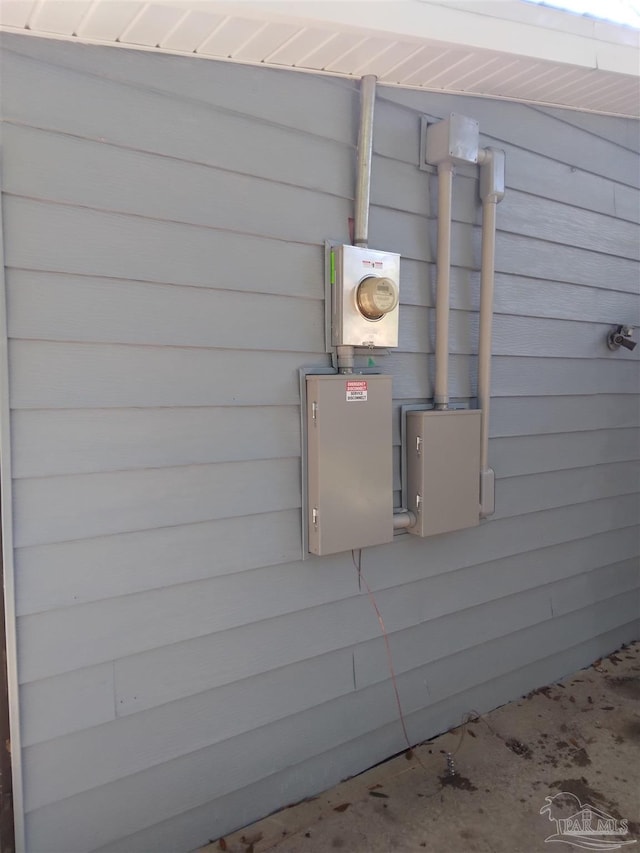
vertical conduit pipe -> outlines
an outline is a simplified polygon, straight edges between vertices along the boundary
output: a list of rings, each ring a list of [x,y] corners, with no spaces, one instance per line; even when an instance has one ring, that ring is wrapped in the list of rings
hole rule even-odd
[[[360,118],[357,148],[357,163],[354,210],[354,246],[368,247],[369,217],[372,155],[373,149],[373,131],[374,111],[377,79],[375,75],[366,75],[361,78],[360,99]]]
[[[373,75],[362,76],[360,90],[360,115],[357,148],[357,157],[354,214],[354,246],[368,247],[371,170],[373,143],[373,124],[377,77]],[[337,360],[339,373],[352,373],[354,364],[354,346],[337,346]]]
[[[447,161],[438,163],[438,220],[437,253],[436,308],[436,337],[435,348],[436,370],[434,394],[434,405],[437,410],[447,410],[449,401],[448,383],[450,279],[451,249],[451,228],[453,177],[453,164]]]
[[[482,410],[481,431],[481,470],[488,469],[488,425],[490,413],[490,369],[493,310],[495,239],[496,209],[496,201],[483,201],[482,259],[481,276],[478,364],[478,406]]]
[[[483,209],[482,226],[481,276],[478,363],[478,406],[481,410],[480,500],[480,516],[486,517],[494,513],[495,507],[495,479],[493,470],[489,466],[488,461],[492,336],[493,306],[495,266],[496,206],[504,198],[504,178],[505,156],[504,151],[488,148],[479,153],[480,173],[480,193]]]

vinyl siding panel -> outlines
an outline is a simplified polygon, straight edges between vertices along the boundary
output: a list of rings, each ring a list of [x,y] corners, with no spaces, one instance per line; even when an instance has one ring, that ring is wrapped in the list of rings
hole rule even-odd
[[[19,571],[20,615],[34,614],[78,604],[217,577],[286,562],[294,563],[289,570],[291,574],[308,571],[305,566],[294,562],[299,553],[299,513],[293,509],[284,512],[131,533],[19,549],[16,556]],[[477,561],[496,559],[504,555],[517,554],[512,539],[523,538],[523,549],[529,547],[523,526],[529,519],[522,517],[517,521],[500,523],[500,533],[507,543],[501,550],[489,549],[491,544],[478,534],[475,543],[479,550],[474,554]],[[610,504],[621,525],[633,524],[634,496],[624,496],[619,498],[606,499],[581,507],[583,515],[598,529],[596,517],[599,511],[606,514]],[[447,571],[464,565],[465,554],[448,557],[448,552],[441,549],[432,554]],[[587,535],[583,529],[570,527],[572,508],[565,508],[566,540]],[[262,547],[258,555],[250,543],[253,538],[261,539]],[[549,539],[549,543],[564,542],[563,532]],[[539,520],[543,525],[554,510],[544,511]],[[343,558],[334,557],[340,567],[339,572],[344,571]],[[249,540],[243,547],[237,541],[240,536]],[[210,553],[216,553],[215,563],[206,557]]]
[[[336,781],[334,768],[337,762],[350,776],[370,760],[379,761],[403,748],[403,742],[397,721],[389,725],[319,755],[299,765],[271,775],[264,780],[168,819],[114,843],[108,843],[99,849],[100,853],[126,853],[133,849],[153,853],[164,846],[170,849],[186,849],[194,832],[206,835],[211,824],[211,813],[214,808],[239,814],[242,826],[248,822],[255,804],[259,803],[262,811],[267,814],[278,808],[281,801],[294,802],[298,796],[312,796],[316,781],[322,789],[329,787]],[[532,687],[574,671],[581,666],[584,657],[594,660],[607,649],[619,647],[637,632],[637,622],[604,633],[583,644],[566,648],[554,655],[487,681],[430,707],[429,718],[431,729],[441,732],[451,725],[451,720],[458,722],[471,706],[481,712],[510,700],[513,695],[526,693]],[[83,834],[89,830],[83,817],[79,814]],[[424,711],[414,714],[417,726]],[[47,816],[45,811],[42,817],[46,822]]]
[[[46,805],[34,811],[30,838],[33,849],[65,850],[76,837],[83,846],[108,844],[134,827],[148,826],[167,818],[167,812],[178,814],[252,784],[258,779],[277,774],[297,760],[307,761],[340,745],[350,751],[348,744],[368,734],[375,740],[382,736],[385,756],[402,749],[402,734],[399,729],[395,699],[386,682],[361,690],[259,729],[197,751],[113,783],[72,796],[52,806]],[[599,634],[614,631],[616,637],[629,639],[637,629],[637,600],[625,595],[596,609],[592,608],[561,618],[543,634],[527,628],[509,645],[500,640],[449,658],[441,670],[431,674],[438,699],[456,687],[467,690],[469,700],[475,698],[479,678],[485,683],[548,656],[562,645],[567,637],[587,643],[594,638],[591,622],[597,615]],[[430,675],[425,668],[400,677],[399,688],[404,697],[411,737],[419,726],[425,700],[424,679]],[[515,677],[516,696],[546,677],[541,674],[552,671],[553,664],[539,670],[535,682],[521,676]],[[431,706],[436,727],[442,731],[443,721],[451,717],[451,704],[441,716],[438,701]],[[87,816],[99,801],[103,803],[99,824],[88,825]],[[167,786],[175,786],[176,796],[164,809],[159,806]],[[134,797],[136,804],[135,816],[125,805]],[[351,767],[370,753],[366,747]],[[115,829],[114,818],[122,813],[122,823]],[[479,709],[487,708],[488,695]],[[56,809],[56,824],[50,819]],[[225,822],[213,819],[219,827]]]
[[[411,635],[411,629],[428,632],[437,630],[445,657],[447,647],[453,642],[450,618],[460,610],[480,608],[471,618],[479,623],[484,621],[482,605],[493,602],[493,587],[499,586],[501,597],[518,594],[544,584],[550,573],[543,561],[559,557],[566,560],[558,580],[603,565],[612,557],[633,560],[636,530],[627,528],[616,532],[614,544],[612,534],[598,534],[586,543],[581,540],[549,547],[534,555],[516,555],[485,563],[478,567],[459,568],[453,580],[446,573],[406,584],[406,588],[392,587],[379,596],[385,605],[385,619],[396,642],[402,643],[403,631]],[[235,675],[224,665],[231,645],[222,638],[207,637],[131,657],[118,663],[116,669],[116,687],[121,713],[131,713],[157,704],[159,700],[170,701],[224,684]],[[263,646],[257,661],[247,656],[242,671],[243,677],[274,666],[280,661],[294,662],[302,657],[326,653],[344,644],[373,643],[380,651],[379,632],[362,597],[355,596],[341,606],[332,624],[332,637],[327,637],[323,630],[330,608],[322,605],[304,615],[308,626],[302,647],[285,650],[283,642],[288,630],[301,620],[299,614],[277,617],[264,627]],[[250,649],[255,641],[255,628],[249,625],[239,627],[233,634],[234,647]],[[440,596],[444,588],[447,592],[427,605],[421,600],[418,614],[410,603],[411,594]],[[171,673],[173,678],[158,690],[154,685],[158,680],[153,674],[156,669]],[[493,609],[512,609],[514,601],[503,601]],[[412,653],[425,656],[428,646],[415,646]],[[198,664],[187,674],[183,663],[189,659]],[[480,583],[488,579],[490,584],[483,590]],[[587,547],[595,549],[588,557],[585,552]],[[384,660],[383,654],[378,660],[381,667]],[[432,625],[433,620],[440,620],[438,626]]]
[[[258,676],[250,682],[237,682],[227,689],[192,697],[181,705],[167,704],[144,715],[133,714],[112,724],[106,722],[98,731],[88,730],[31,747],[26,754],[26,762],[38,767],[40,784],[32,785],[32,798],[26,808],[37,808],[48,803],[54,795],[46,781],[67,755],[76,757],[70,766],[68,757],[65,773],[54,799],[71,796],[146,769],[152,761],[159,764],[210,745],[218,739],[222,742],[276,720],[331,701],[331,693],[351,695],[354,689],[351,654],[344,650],[340,654],[319,657],[298,666],[290,673],[279,670],[268,677]],[[522,601],[510,601],[511,607],[521,608],[520,620],[505,623],[511,633],[542,622],[554,612],[558,613],[558,621],[580,607],[582,602],[603,601],[605,611],[611,599],[628,592],[638,604],[634,566],[616,567],[613,572],[601,572],[597,578],[559,586],[556,600],[543,590]],[[439,659],[439,666],[432,665],[426,681],[431,700],[445,699],[452,686],[446,672],[450,661]],[[356,678],[356,691],[387,680],[387,671],[378,664],[373,675],[364,667],[361,678]],[[425,671],[424,659],[416,661],[415,645],[411,644],[413,652],[413,666],[407,664],[401,654],[398,671],[417,669]],[[176,731],[176,719],[189,720],[187,730]],[[356,648],[355,671],[360,671],[360,659]],[[213,720],[211,713],[212,704],[217,709]],[[492,614],[489,608],[482,623]],[[325,682],[331,684],[327,695]],[[482,642],[474,639],[474,647]],[[449,649],[446,658],[455,650]]]
[[[28,408],[48,409],[75,408],[121,408],[229,405],[299,405],[299,387],[297,371],[300,364],[312,365],[324,360],[314,353],[256,352],[211,349],[67,343],[17,340],[10,345],[10,364],[13,406],[17,409]],[[264,373],[272,373],[278,377],[278,382],[265,384]]]
[[[576,129],[564,120],[565,110],[548,110],[546,117],[539,110],[515,103],[509,110],[504,110],[503,102],[487,99],[486,103],[469,96],[439,95],[437,99],[437,110],[430,111],[425,98],[415,91],[390,88],[383,89],[382,98],[393,104],[394,116],[400,122],[400,113],[405,113],[407,125],[411,122],[412,113],[417,110],[434,117],[441,117],[457,109],[464,115],[483,115],[482,131],[494,139],[503,140],[528,151],[532,151],[558,162],[573,166],[634,188],[640,188],[640,174],[635,153],[616,143],[610,138],[604,139],[587,131],[576,133]],[[380,133],[381,141],[394,135],[394,129],[388,128],[386,134]],[[634,121],[626,122],[630,133],[634,132]],[[407,159],[410,163],[418,150],[417,145]],[[408,149],[413,140],[405,139]],[[611,157],[612,146],[616,153],[615,158]],[[530,180],[537,180],[534,172]]]
[[[316,242],[317,231],[329,221],[345,221],[351,210],[346,201],[330,195],[223,170],[135,151],[75,137],[7,123],[2,136],[6,193],[56,202],[227,230],[261,234],[268,237],[304,242]],[[173,190],[167,193],[165,171],[170,162]],[[211,198],[225,199],[224,205],[211,205]],[[297,212],[302,208],[310,210],[308,216],[300,217]],[[49,162],[56,162],[56,170],[47,168]],[[278,210],[278,217],[271,215],[274,209]]]
[[[81,730],[115,719],[116,709],[113,699],[114,681],[113,662],[74,671],[61,675],[32,682],[22,688],[22,706],[21,731],[23,743],[26,747],[34,742],[51,740],[74,731]]]
[[[394,721],[397,712],[393,695],[388,695],[388,685],[381,681],[359,690],[351,690],[344,698],[352,713],[345,714],[344,702],[330,699],[298,714],[289,715],[270,725],[275,741],[264,738],[258,728],[242,733],[249,741],[243,754],[231,759],[235,735],[207,748],[211,758],[217,752],[218,767],[224,766],[228,771],[208,783],[221,795],[248,783],[256,770],[252,760],[251,747],[258,749],[258,762],[272,763],[272,771],[288,760],[299,747],[296,736],[306,730],[310,736],[303,748],[309,757],[327,746],[332,736],[327,728],[310,725],[310,721],[325,713],[330,717],[343,718],[341,738],[346,743],[360,732]],[[111,734],[103,729],[92,733],[118,744],[118,751],[106,750],[103,762],[84,761],[83,749],[101,749],[97,738],[91,738],[91,732],[68,736],[66,745],[62,739],[29,748],[27,758],[46,767],[50,761],[52,773],[62,754],[76,756],[61,782],[62,792],[69,797],[143,770],[153,760],[160,765],[173,760],[175,753],[183,751],[183,746],[167,736],[169,732],[175,733],[176,718],[195,722],[188,709],[168,705],[147,715],[148,726],[140,715],[133,715],[114,724]],[[568,626],[575,627],[578,640],[591,630],[583,618],[589,614],[578,611],[563,616],[546,626],[548,638],[541,638],[539,630],[525,628],[513,637],[515,648],[489,663],[490,654],[501,644],[494,641],[466,650],[466,654],[448,655],[448,659],[425,665],[400,676],[408,714],[414,712],[424,701],[424,681],[420,683],[419,674],[425,676],[434,702],[442,700],[458,687],[472,686],[487,673],[491,677],[501,674],[521,659],[526,663],[541,658]],[[638,596],[625,594],[604,601],[602,607],[602,629],[616,622],[616,603],[628,621],[637,615]],[[182,737],[187,754],[197,763],[194,753],[204,746],[200,733],[190,725]],[[52,794],[40,783],[34,786],[31,808],[39,808],[47,804]],[[212,739],[211,700],[190,701],[200,708],[204,726],[209,728],[207,738]],[[520,641],[539,637],[540,648],[523,653]],[[294,728],[289,737],[277,737],[277,731],[288,723]],[[228,725],[233,729],[242,719],[236,709],[236,718],[230,716]],[[194,795],[195,791],[187,790],[181,796],[186,798]],[[275,742],[281,744],[276,755]],[[168,721],[163,726],[155,719]],[[595,613],[592,606],[587,612]]]
[[[14,197],[5,195],[4,203],[7,238],[7,266],[11,268],[165,283],[179,282],[186,286],[211,287],[213,270],[223,254],[229,252],[236,258],[233,267],[225,270],[224,284],[229,290],[292,295],[296,293],[319,299],[323,296],[323,255],[316,247],[230,232],[126,216]],[[279,275],[265,276],[264,270],[277,269]],[[286,249],[289,264],[281,264],[282,253]]]
[[[439,659],[466,648],[471,636],[476,645],[541,622],[549,618],[578,609],[584,601],[585,606],[626,591],[633,592],[637,584],[637,567],[635,558],[578,575],[550,585],[543,585],[531,590],[526,594],[511,595],[468,609],[451,610],[450,615],[423,622],[399,631],[389,638],[396,672],[403,672],[421,666],[427,659]],[[357,646],[355,656],[359,687],[387,679],[387,675],[380,663],[383,659],[380,637]],[[452,639],[451,630],[455,624],[457,628],[456,639]],[[445,635],[439,633],[446,621],[448,628]],[[505,592],[514,585],[506,584]],[[587,565],[586,560],[582,565],[583,570]]]
[[[215,110],[209,105],[145,90],[145,122],[139,122],[140,90],[49,65],[44,78],[39,64],[17,54],[12,61],[12,69],[22,77],[23,85],[37,88],[41,96],[35,104],[26,103],[15,89],[7,93],[5,109],[13,122],[76,136],[141,152],[157,153],[190,163],[222,167],[227,170],[349,197],[353,170],[342,149],[351,142],[333,142],[313,136],[301,159],[296,135],[285,128],[265,123],[262,135],[255,135],[255,120],[252,116]],[[309,168],[309,162],[323,163],[322,172]],[[167,123],[167,106],[172,110],[172,121]],[[270,150],[272,156],[264,157],[265,147]]]
[[[266,460],[300,454],[300,430],[299,411],[295,405],[278,406],[212,407],[179,408],[22,410],[14,413],[14,431],[15,477],[20,478],[174,466],[258,459]]]
[[[301,461],[299,368],[330,366],[324,343],[324,240],[349,241],[358,105],[358,87],[346,80],[8,35],[2,36],[3,116],[2,216],[5,239],[20,694],[28,849],[34,853],[186,851],[382,760],[403,746],[379,625],[348,554],[301,561]],[[376,106],[370,244],[402,254],[400,347],[375,359],[380,370],[393,376],[395,497],[400,501],[400,407],[432,396],[437,188],[434,172],[418,170],[420,119],[460,112],[479,119],[484,143],[506,149],[508,190],[498,215],[490,458],[497,475],[497,513],[478,527],[421,541],[405,534],[363,554],[364,572],[385,618],[410,734],[416,742],[454,725],[470,707],[486,710],[561,676],[638,635],[639,436],[638,353],[608,351],[605,336],[614,323],[640,323],[638,283],[638,163],[632,122],[380,87]],[[481,223],[475,171],[462,167],[456,177],[454,199],[450,380],[452,396],[475,405]]]
[[[633,281],[604,281],[596,287],[566,284],[555,281],[498,273],[495,280],[494,309],[496,314],[602,322],[605,317],[616,316],[616,311],[627,310],[634,305],[638,289],[633,287]],[[434,294],[429,286],[430,267],[425,263],[402,259],[403,306],[434,306]],[[451,307],[455,310],[477,310],[479,305],[479,271],[454,266],[451,271]]]
[[[300,464],[297,458],[275,460],[234,462],[163,469],[146,469],[144,473],[130,471],[31,479],[15,482],[15,499],[31,506],[33,515],[14,526],[17,546],[76,539],[113,533],[190,523],[284,509],[300,506]],[[269,485],[268,493],[258,492],[252,485],[257,481]]]
[[[640,471],[640,463],[617,463],[609,465],[602,465],[573,469],[566,471],[553,471],[514,478],[502,479],[496,484],[496,511],[493,517],[497,519],[539,511],[554,507],[591,501],[601,497],[634,494],[637,490],[638,478]]]
[[[119,343],[256,350],[307,351],[324,352],[324,308],[319,300],[305,300],[268,294],[243,293],[221,290],[76,277],[64,279],[22,273],[14,283],[8,275],[8,298],[11,303],[12,323],[10,335],[16,338],[65,341]],[[235,326],[230,326],[228,318],[236,315],[246,317],[241,333]],[[73,306],[71,312],[61,306]]]
[[[335,558],[333,571],[321,579],[300,567],[294,576],[291,566],[248,572],[143,592],[130,596],[97,601],[79,608],[53,610],[23,618],[21,626],[22,663],[23,679],[30,680],[47,673],[67,670],[121,657],[166,643],[177,642],[281,614],[313,605],[315,596],[319,596],[321,601],[333,601],[340,597],[340,588],[354,593],[354,581],[350,574],[344,580],[346,560]],[[577,494],[549,501],[553,505],[565,500],[577,503],[585,494],[576,490]],[[524,500],[530,513],[539,509],[539,501],[526,495]],[[77,636],[87,636],[87,642],[81,645],[77,643]],[[286,599],[280,594],[283,584],[288,591]],[[504,490],[499,493],[497,501],[499,507]]]
[[[300,514],[298,509],[232,518],[75,540],[19,549],[16,556],[19,566],[19,583],[23,591],[20,597],[20,612],[24,614],[151,589],[244,571],[248,569],[294,562],[300,555]],[[255,548],[255,541],[260,542],[260,550]]]
[[[637,124],[612,121],[607,117],[602,117],[594,115],[585,116],[581,113],[570,111],[565,111],[561,118],[568,123],[605,139],[614,141],[619,145],[640,154],[640,128]],[[543,108],[538,108],[542,113],[554,115],[554,112]]]
[[[19,478],[142,468],[156,468],[237,460],[281,458],[287,454],[300,452],[299,415],[294,406],[242,408],[220,407],[173,409],[26,410],[14,415],[15,449],[14,477]],[[529,474],[539,470],[578,467],[591,458],[603,462],[638,458],[640,436],[637,428],[592,430],[584,429],[585,435],[576,440],[573,433],[563,433],[559,423],[555,434],[548,427],[538,441],[525,434],[520,441],[494,440],[492,446],[493,460],[503,476],[511,476],[516,465]],[[399,455],[400,434],[399,418],[394,440]],[[524,452],[530,446],[539,450],[535,455]]]
[[[492,400],[493,420],[491,426],[491,435],[534,435],[559,432],[631,427],[640,426],[640,410],[636,397],[602,393],[597,396],[533,397],[527,398],[520,396]]]
[[[7,267],[168,283],[176,281],[193,286],[211,286],[213,271],[222,251],[237,251],[239,261],[224,275],[227,289],[290,294],[297,293],[322,299],[323,265],[324,254],[315,247],[284,240],[276,240],[178,223],[169,223],[125,215],[6,196]],[[525,268],[526,279],[560,282],[636,294],[636,265],[625,258],[618,258],[523,238],[498,230],[497,273],[521,277]],[[415,261],[434,261],[436,230],[424,217],[404,213],[405,222],[416,233],[412,242],[402,232],[403,214],[374,206],[371,212],[371,227],[382,231],[393,227],[408,250],[403,256],[403,266],[413,266]],[[480,228],[471,231],[454,221],[453,272],[468,284],[473,280],[471,270],[479,266]],[[334,240],[348,239],[348,235],[333,222]],[[296,266],[292,269],[281,264],[284,250]],[[278,270],[278,275],[263,275],[269,269]],[[425,264],[421,280],[428,280]],[[519,262],[523,253],[525,263]]]
[[[500,477],[510,477],[547,471],[581,467],[586,461],[597,460],[600,465],[612,462],[637,460],[640,453],[640,432],[636,429],[627,429],[622,428],[613,430],[585,431],[578,435],[571,433],[559,433],[550,435],[513,437],[490,440],[490,450],[492,457],[492,465]]]

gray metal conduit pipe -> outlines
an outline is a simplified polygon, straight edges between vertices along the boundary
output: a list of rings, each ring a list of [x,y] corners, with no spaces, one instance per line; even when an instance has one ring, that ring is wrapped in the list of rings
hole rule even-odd
[[[354,214],[354,246],[368,247],[371,170],[373,146],[373,127],[377,77],[372,74],[361,77],[360,94],[360,115],[357,148],[357,157]],[[354,364],[354,348],[350,346],[337,346],[338,371],[343,374],[352,373]]]
[[[361,78],[360,99],[360,118],[357,149],[357,165],[354,210],[354,246],[368,247],[370,195],[371,183],[371,170],[373,147],[373,127],[377,77],[373,75],[367,75]]]
[[[438,218],[437,251],[436,304],[436,330],[435,353],[436,371],[434,393],[434,405],[436,410],[447,410],[449,404],[448,381],[449,337],[450,272],[451,260],[451,233],[453,174],[453,163],[441,161],[438,165]]]
[[[480,194],[483,210],[482,225],[481,274],[478,363],[478,406],[481,410],[480,498],[480,517],[487,517],[495,512],[495,475],[488,462],[488,446],[489,438],[492,332],[495,265],[496,206],[504,198],[505,152],[499,149],[487,148],[479,151],[478,162],[480,166]]]
[[[399,510],[394,512],[393,519],[393,529],[403,529],[411,527],[415,525],[417,520],[415,514],[409,510]]]
[[[362,76],[360,88],[360,114],[357,149],[356,181],[354,203],[354,246],[368,247],[372,157],[373,153],[373,127],[377,77],[373,75]],[[354,349],[350,346],[339,346],[337,349],[338,371],[343,374],[353,372],[354,360]],[[409,528],[416,523],[415,514],[406,510],[398,510],[393,514],[393,529]]]

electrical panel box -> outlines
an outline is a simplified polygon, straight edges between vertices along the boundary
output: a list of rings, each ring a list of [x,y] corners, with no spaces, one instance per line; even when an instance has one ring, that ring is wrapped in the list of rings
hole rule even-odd
[[[390,375],[355,374],[309,375],[306,379],[307,403],[308,545],[312,554],[325,555],[390,542],[393,538],[392,423],[392,396]]]
[[[400,255],[372,250],[367,248],[344,245],[332,248],[330,277],[332,288],[332,346],[398,347]]]
[[[424,537],[479,525],[480,444],[481,410],[476,410],[408,411],[406,433],[407,487],[408,507],[416,516],[416,524],[408,529],[411,534]]]

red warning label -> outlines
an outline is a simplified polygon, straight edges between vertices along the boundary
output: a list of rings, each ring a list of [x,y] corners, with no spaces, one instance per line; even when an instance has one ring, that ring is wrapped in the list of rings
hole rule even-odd
[[[361,401],[367,401],[367,380],[346,380],[346,402]]]

